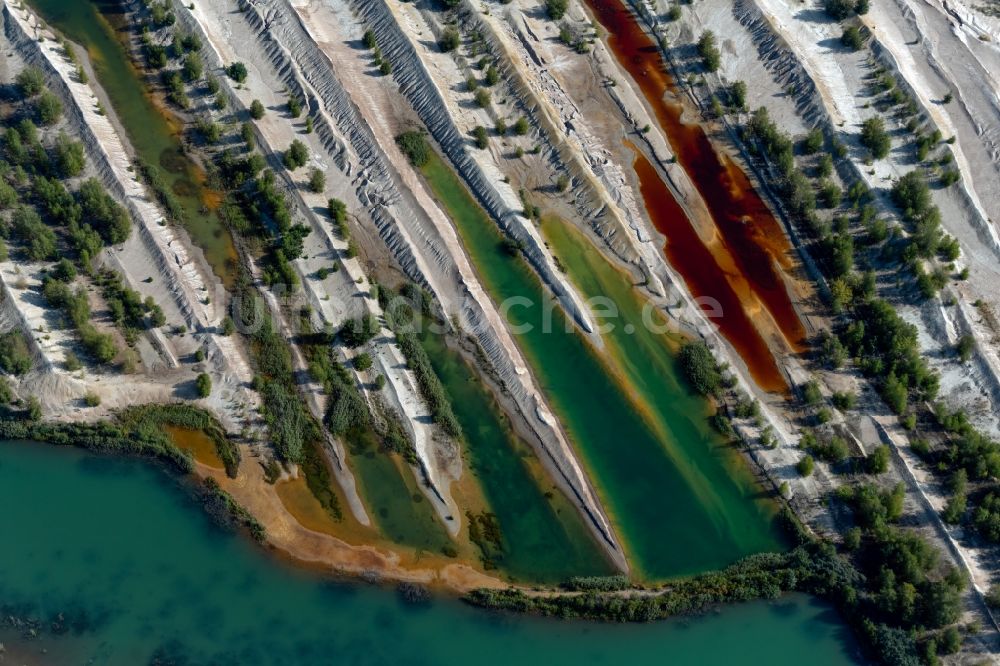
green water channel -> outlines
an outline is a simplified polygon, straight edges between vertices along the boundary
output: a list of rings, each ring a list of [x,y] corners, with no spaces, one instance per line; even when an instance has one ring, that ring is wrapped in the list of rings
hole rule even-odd
[[[622,354],[605,355],[604,362],[573,326],[568,326],[560,309],[553,308],[551,325],[545,325],[545,309],[551,299],[526,263],[503,252],[499,230],[448,166],[436,154],[422,172],[453,220],[471,258],[495,303],[521,297],[531,304],[508,308],[507,317],[511,326],[531,329],[514,335],[543,390],[584,459],[639,576],[662,579],[719,568],[751,553],[781,548],[766,513],[746,496],[749,491],[733,480],[718,456],[723,444],[712,433],[704,419],[705,407],[690,397],[678,381],[672,362],[663,362],[666,349],[648,340],[625,357],[633,365],[627,375],[609,369]],[[630,302],[610,280],[594,276],[596,287],[618,301],[622,312],[630,311]],[[638,382],[624,381],[636,395],[630,398],[621,387],[623,378],[633,375],[643,378]],[[641,417],[644,405],[661,415]],[[616,343],[630,348],[636,343],[615,338]],[[640,357],[650,351],[656,355],[647,362]]]
[[[149,94],[145,81],[133,64],[113,25],[121,20],[121,6],[114,0],[29,0],[30,4],[46,22],[74,42],[86,48],[95,73],[131,143],[141,160],[155,170],[161,180],[172,192],[186,214],[185,227],[195,244],[202,249],[215,274],[228,285],[235,274],[236,256],[232,238],[211,209],[216,205],[217,194],[203,187],[204,178],[196,165],[183,152],[181,126],[172,120]]]
[[[28,641],[12,630],[0,628],[0,638],[11,653],[28,656],[16,663],[127,665],[157,663],[269,665],[274,664],[403,664],[468,665],[544,664],[548,666],[628,663],[633,664],[798,666],[805,658],[813,666],[851,665],[856,646],[832,609],[804,596],[790,596],[775,602],[732,606],[700,619],[631,625],[598,624],[490,614],[441,597],[423,606],[406,605],[392,590],[330,581],[280,565],[247,540],[216,528],[174,477],[142,461],[101,457],[79,450],[39,444],[0,442],[0,504],[3,508],[3,546],[0,550],[0,609],[3,615],[31,616],[44,622],[40,638]],[[69,630],[57,637],[47,630],[54,619]]]
[[[699,502],[707,508],[711,523],[700,528],[715,531],[717,540],[729,535],[745,550],[777,550],[782,547],[769,525],[776,509],[774,502],[764,498],[750,471],[738,451],[720,437],[707,421],[713,410],[704,399],[692,393],[684,383],[674,350],[680,345],[680,337],[667,331],[664,318],[649,303],[640,297],[629,276],[612,266],[582,233],[562,220],[547,218],[542,225],[542,233],[584,298],[607,298],[614,304],[618,316],[608,320],[609,329],[603,336],[608,350],[623,373],[668,451],[668,455]],[[644,324],[644,318],[660,328],[654,329]],[[724,554],[717,562],[721,566],[725,560]]]
[[[345,440],[348,454],[348,463],[355,475],[363,501],[380,532],[392,542],[418,549],[439,554],[454,544],[409,469],[403,470],[392,455],[380,450],[372,433],[353,433]]]
[[[452,403],[453,409],[463,429],[468,465],[481,486],[490,510],[496,515],[503,537],[503,552],[490,554],[499,569],[513,578],[533,582],[561,582],[572,576],[603,575],[612,572],[576,508],[545,476],[530,447],[516,435],[493,397],[459,353],[449,348],[442,337],[425,331],[421,342]]]

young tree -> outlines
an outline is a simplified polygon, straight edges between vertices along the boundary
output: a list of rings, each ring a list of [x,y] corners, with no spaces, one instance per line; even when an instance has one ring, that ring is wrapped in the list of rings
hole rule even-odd
[[[704,31],[699,38],[697,45],[697,50],[702,59],[704,67],[710,72],[714,72],[718,70],[721,63],[721,55],[716,45],[715,37],[713,31]]]
[[[61,117],[63,110],[62,104],[54,94],[47,90],[42,92],[35,104],[36,114],[40,125],[45,126],[49,126],[55,124]]]
[[[863,45],[863,39],[861,33],[857,27],[853,26],[848,26],[844,28],[841,38],[842,45],[854,51],[857,51],[861,49]]]
[[[282,158],[286,168],[293,170],[305,165],[308,161],[309,155],[307,147],[300,141],[296,139],[292,143]]]
[[[256,137],[253,125],[247,121],[241,124],[241,138],[246,145],[248,150],[252,150],[256,144]]]
[[[868,461],[868,468],[870,473],[875,474],[880,474],[885,473],[888,469],[890,457],[890,451],[887,445],[879,445],[873,452]]]
[[[854,9],[854,2],[851,0],[824,0],[824,11],[832,18],[838,20],[842,20],[848,17]]]
[[[885,128],[884,122],[881,117],[875,116],[864,121],[861,134],[861,142],[871,153],[875,159],[882,159],[887,156],[891,147],[891,140]]]
[[[821,128],[813,128],[807,135],[803,142],[803,151],[807,154],[812,154],[818,152],[823,148],[824,138]]]
[[[482,108],[488,108],[491,103],[491,93],[485,88],[479,88],[475,94],[475,100],[478,106]]]
[[[64,178],[69,178],[77,176],[83,171],[85,164],[84,148],[81,142],[72,140],[64,133],[60,132],[55,142],[54,151],[54,161],[60,174]]]
[[[45,79],[43,73],[38,68],[32,67],[27,67],[18,74],[15,79],[16,85],[19,91],[24,98],[30,98],[40,93],[45,88]]]
[[[545,4],[548,17],[552,20],[557,21],[563,18],[567,10],[568,4],[568,0],[546,0]]]
[[[482,126],[476,126],[473,131],[473,135],[475,140],[475,144],[478,149],[482,150],[487,148],[489,144],[487,130]]]
[[[26,405],[26,417],[28,421],[36,422],[40,420],[42,416],[42,411],[40,403],[36,396],[33,395],[28,398]]]
[[[449,25],[443,32],[438,44],[441,51],[446,52],[454,51],[461,44],[461,38],[457,29]]]
[[[499,72],[495,66],[491,64],[486,70],[485,81],[486,85],[491,87],[495,85],[499,82],[500,78]]]
[[[205,373],[200,373],[196,379],[196,388],[198,396],[202,398],[206,398],[210,395],[212,388],[212,384],[210,376]]]
[[[184,60],[182,70],[182,74],[185,80],[189,82],[193,82],[201,77],[204,71],[204,67],[201,57],[196,51],[187,55]]]
[[[310,172],[309,185],[309,190],[315,193],[320,193],[324,190],[326,182],[325,174],[320,169],[315,168]]]
[[[258,120],[264,117],[265,113],[265,108],[263,104],[258,99],[254,99],[250,106],[250,114],[253,119]]]
[[[810,476],[814,470],[814,460],[811,455],[805,454],[797,464],[796,468],[799,474],[804,477]]]
[[[731,107],[739,111],[745,111],[747,107],[747,85],[742,81],[736,81],[729,87],[729,99]]]

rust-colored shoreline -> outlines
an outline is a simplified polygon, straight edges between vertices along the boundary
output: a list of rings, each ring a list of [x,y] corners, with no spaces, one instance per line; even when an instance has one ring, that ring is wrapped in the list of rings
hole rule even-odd
[[[622,67],[632,76],[655,115],[677,157],[701,195],[719,232],[719,240],[732,256],[738,269],[759,301],[768,311],[791,348],[798,352],[804,351],[807,334],[788,293],[786,285],[778,267],[787,269],[793,267],[792,248],[781,225],[757,192],[747,176],[729,156],[716,152],[701,125],[682,122],[683,105],[666,99],[666,94],[675,92],[675,86],[657,46],[622,0],[585,0],[595,16],[608,32],[608,45]],[[744,334],[726,327],[726,322],[720,322],[723,333],[734,346],[740,347],[740,340],[732,336]],[[674,265],[688,284],[702,279],[684,267]],[[668,235],[668,243],[677,243],[676,232],[679,225],[673,224],[674,236]],[[719,298],[721,290],[713,288],[709,295]]]
[[[706,297],[714,299],[721,308],[722,316],[710,319],[739,354],[756,382],[765,391],[777,393],[787,392],[788,386],[768,346],[747,312],[747,300],[756,300],[741,276],[727,276],[710,249],[701,239],[686,217],[685,212],[661,179],[656,169],[642,153],[635,149],[635,160],[633,166],[639,181],[641,193],[649,216],[654,225],[668,240],[663,249],[670,264],[683,276],[689,290],[695,298]],[[738,293],[734,281],[743,286],[742,295]]]

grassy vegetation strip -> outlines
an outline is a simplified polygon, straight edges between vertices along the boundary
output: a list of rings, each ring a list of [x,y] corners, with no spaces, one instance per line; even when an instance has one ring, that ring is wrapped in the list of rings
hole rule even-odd
[[[724,570],[673,583],[665,590],[653,593],[637,590],[613,590],[588,588],[582,592],[541,596],[529,595],[517,589],[495,590],[485,589],[475,590],[465,598],[473,604],[490,608],[560,617],[623,622],[649,621],[705,612],[712,605],[766,598],[775,598],[786,592],[798,589],[801,574],[812,559],[798,549],[788,554],[763,554],[751,556]],[[821,577],[824,572],[820,569],[814,574]]]
[[[156,423],[143,419],[125,423],[107,421],[92,423],[43,423],[24,420],[0,420],[0,439],[32,440],[54,444],[74,446],[99,452],[139,456],[161,460],[182,473],[191,473],[194,467],[191,457],[185,452],[178,449]]]
[[[228,438],[222,425],[207,411],[187,404],[173,403],[174,404],[148,405],[129,407],[118,414],[119,421],[126,423],[138,423],[151,422],[162,425],[169,425],[204,432],[213,442],[217,452],[225,467],[227,475],[231,478],[236,477],[241,459],[239,448],[236,443]]]

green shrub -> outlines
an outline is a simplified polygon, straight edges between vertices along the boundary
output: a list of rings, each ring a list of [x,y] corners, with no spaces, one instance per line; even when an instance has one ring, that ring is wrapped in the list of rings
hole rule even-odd
[[[197,376],[195,383],[198,396],[202,398],[206,398],[211,394],[212,384],[210,376],[206,373],[202,373]]]
[[[397,136],[396,141],[402,151],[413,165],[419,168],[425,165],[430,160],[431,150],[426,140],[424,133],[420,131],[409,131]]]
[[[258,99],[254,99],[251,103],[250,108],[250,114],[253,119],[258,120],[263,118],[266,112],[266,110],[264,106]]]
[[[366,352],[363,352],[354,357],[354,368],[360,372],[368,371],[373,366],[373,361],[370,355]]]
[[[703,395],[714,395],[722,386],[722,377],[715,360],[706,344],[700,340],[684,344],[679,353],[679,362],[686,378],[693,389]]]
[[[7,373],[17,375],[24,375],[32,368],[33,361],[31,352],[24,334],[15,329],[0,335],[0,368]]]
[[[241,62],[235,62],[226,67],[226,72],[229,77],[238,83],[242,84],[246,81],[248,73],[245,65]]]

